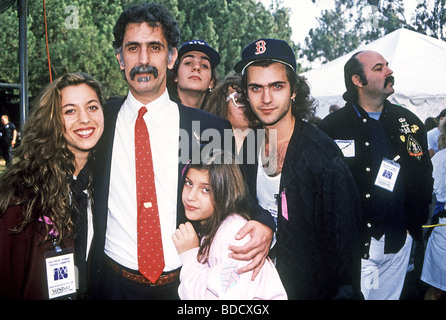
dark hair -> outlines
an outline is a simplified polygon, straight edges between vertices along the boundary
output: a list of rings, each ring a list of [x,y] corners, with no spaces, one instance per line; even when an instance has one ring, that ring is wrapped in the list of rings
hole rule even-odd
[[[438,115],[436,118],[438,122],[441,118],[442,118],[446,116],[446,109],[443,109]]]
[[[131,23],[146,23],[153,27],[160,26],[162,27],[164,36],[168,44],[169,53],[170,52],[179,45],[180,33],[178,23],[174,18],[170,11],[167,10],[163,7],[155,3],[142,3],[144,4],[134,5],[129,7],[121,13],[114,27],[113,32],[114,37],[113,46],[115,50],[120,50],[122,46],[127,25]]]
[[[224,78],[212,91],[209,97],[208,104],[204,108],[204,110],[209,112],[222,118],[226,119],[228,118],[227,105],[226,101],[230,86],[240,93],[241,93],[240,84],[241,75],[237,73],[233,73]]]
[[[343,95],[343,99],[348,102],[356,102],[358,98],[357,88],[352,81],[353,75],[358,75],[363,85],[367,85],[368,81],[365,75],[363,64],[357,59],[357,55],[358,55],[364,51],[359,51],[352,56],[347,62],[344,67],[344,78],[346,89],[347,90]]]
[[[446,121],[441,123],[441,127],[440,129],[441,133],[439,137],[438,138],[437,143],[438,141],[438,146],[439,150],[446,148],[446,130],[445,132],[446,126]]]
[[[214,237],[221,223],[231,214],[236,213],[247,219],[249,210],[248,191],[240,168],[232,156],[220,150],[214,150],[211,154],[200,157],[200,161],[192,161],[188,164],[187,171],[193,168],[199,170],[206,170],[209,174],[209,178],[210,192],[214,206],[214,214],[202,224],[194,224],[194,227],[198,229],[201,244],[197,258],[201,263],[205,263],[208,259],[210,247]],[[186,177],[187,170],[184,177]]]
[[[426,130],[427,131],[428,131],[434,128],[438,127],[439,121],[434,117],[428,117],[424,122],[424,123]]]
[[[296,96],[292,104],[292,113],[295,118],[309,120],[315,113],[317,105],[314,98],[310,95],[310,88],[305,77],[299,75],[290,67],[284,64],[286,68],[287,77],[291,87],[291,93],[296,93]],[[245,72],[242,77],[241,85],[243,90],[243,94],[242,98],[246,106],[250,106],[249,101],[247,98],[247,72]],[[244,107],[245,115],[250,122],[256,121],[257,117],[252,110],[251,107]],[[267,67],[274,63],[279,63],[272,60],[260,60],[251,64],[250,66],[256,66]]]
[[[22,142],[17,151],[17,159],[0,177],[0,218],[9,206],[18,205],[23,205],[23,220],[13,231],[19,233],[30,223],[37,219],[36,215],[44,215],[51,219],[54,227],[60,234],[55,238],[59,241],[66,235],[74,233],[74,226],[69,182],[75,172],[75,157],[68,147],[64,134],[64,125],[61,106],[62,96],[61,92],[64,88],[86,84],[95,91],[102,103],[102,96],[101,85],[90,75],[83,73],[69,73],[58,78],[44,88],[33,104],[33,109],[23,128]],[[49,239],[49,226],[45,223],[46,231],[45,241]]]
[[[167,81],[166,85],[170,96],[178,100],[180,100],[179,96],[178,95],[178,85],[177,81],[175,81],[178,75],[178,71],[180,62],[182,57],[178,57],[172,69],[168,69],[167,72]],[[214,89],[217,84],[218,82],[218,74],[215,68],[211,66],[211,78],[214,82]],[[212,91],[207,89],[206,93],[201,109],[204,109],[208,102],[210,95]]]
[[[229,88],[231,87],[240,94],[243,94],[243,91],[241,87],[241,81],[242,77],[240,73],[232,73],[225,77],[212,91],[209,96],[208,104],[204,106],[204,110],[214,114],[224,119],[228,119],[228,105],[227,98],[229,94]],[[249,126],[254,127],[259,121],[249,121]]]

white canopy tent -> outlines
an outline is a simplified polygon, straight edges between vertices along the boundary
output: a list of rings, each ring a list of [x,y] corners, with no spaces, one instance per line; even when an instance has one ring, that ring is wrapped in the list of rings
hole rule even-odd
[[[442,109],[446,108],[446,42],[415,32],[405,29],[399,29],[354,51],[325,64],[318,68],[309,71],[302,74],[308,79],[313,97],[318,100],[319,104],[316,115],[322,118],[327,115],[330,105],[336,104],[342,107],[346,104],[341,95],[345,92],[344,73],[344,65],[354,53],[363,50],[373,50],[379,52],[389,63],[390,68],[394,71],[395,83],[395,93],[388,98],[391,102],[402,105],[412,111],[423,121],[428,117],[438,115]]]

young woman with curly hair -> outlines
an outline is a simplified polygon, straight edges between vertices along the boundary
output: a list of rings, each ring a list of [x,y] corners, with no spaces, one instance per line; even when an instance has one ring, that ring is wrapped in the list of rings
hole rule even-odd
[[[92,231],[89,195],[90,175],[87,162],[92,156],[92,149],[102,135],[104,122],[102,107],[101,85],[89,75],[80,73],[71,73],[58,78],[46,87],[36,101],[32,113],[24,125],[21,145],[17,151],[17,158],[11,166],[7,168],[0,178],[0,297],[12,299],[49,299],[45,266],[45,254],[58,248],[73,247],[75,264],[78,269],[78,298],[86,295],[86,258]]]

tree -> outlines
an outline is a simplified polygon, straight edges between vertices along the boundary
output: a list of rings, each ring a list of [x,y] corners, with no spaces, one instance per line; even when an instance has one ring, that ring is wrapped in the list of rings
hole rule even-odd
[[[51,63],[51,72],[53,79],[67,72],[75,72],[80,71],[90,73],[104,85],[106,97],[113,94],[122,94],[125,84],[115,61],[115,56],[112,46],[112,29],[117,17],[121,11],[122,6],[114,1],[86,0],[61,0],[57,1],[46,1],[47,25],[48,35],[49,55]],[[46,47],[43,8],[43,1],[29,1],[28,28],[28,49],[29,93],[31,101],[50,80]],[[12,8],[1,15],[1,22],[0,46],[7,49],[0,59],[0,73],[1,77],[12,83],[18,83],[18,23],[16,7]]]
[[[414,19],[414,27],[417,31],[431,36],[442,40],[446,40],[446,0],[435,0],[432,6],[428,5],[433,1],[420,0],[417,6],[416,11],[416,15]]]
[[[360,42],[360,37],[358,31],[355,27],[349,27],[349,21],[351,21],[352,14],[345,13],[348,11],[345,4],[340,1],[336,1],[336,10],[324,10],[321,17],[318,19],[319,23],[319,27],[315,29],[311,29],[308,36],[305,39],[305,46],[301,48],[301,57],[305,57],[310,61],[321,60],[322,64],[334,59],[358,46]]]
[[[236,0],[210,0],[206,1],[194,0],[178,0],[178,7],[181,13],[181,17],[180,21],[182,41],[186,42],[193,39],[203,39],[219,52],[222,57],[222,61],[218,69],[220,75],[225,75],[231,72],[235,63],[241,58],[241,52],[245,46],[261,37],[271,37],[280,38],[291,43],[291,28],[289,25],[289,14],[286,8],[281,5],[281,1],[276,1],[277,6],[275,10],[268,10],[260,3],[254,0],[248,0],[244,1]]]
[[[361,44],[370,42],[402,27],[410,28],[408,19],[405,14],[404,5],[403,0],[335,0],[335,10],[325,10],[320,18],[318,18],[319,26],[310,30],[308,37],[306,37],[305,42],[301,49],[303,53],[301,57],[306,57],[310,62],[319,59],[323,64],[357,48]],[[315,3],[319,0],[311,0]]]
[[[57,77],[67,72],[87,72],[103,84],[106,98],[112,96],[124,96],[127,92],[127,87],[117,63],[114,50],[112,46],[113,36],[112,31],[117,18],[124,8],[134,3],[147,2],[142,0],[46,0],[46,7],[48,39],[52,78]],[[291,42],[291,29],[289,25],[289,15],[281,0],[274,0],[275,9],[271,12],[256,0],[156,0],[172,13],[179,23],[183,42],[200,38],[204,40],[221,53],[222,61],[218,68],[219,74],[223,76],[232,71],[234,65],[240,59],[242,49],[251,42],[261,37],[277,37]],[[29,93],[31,101],[50,80],[46,47],[43,8],[43,0],[28,1],[29,10],[28,23],[28,47]],[[13,6],[0,15],[0,46],[3,50],[0,60],[0,78],[10,83],[19,83],[18,46],[18,23],[16,6]]]

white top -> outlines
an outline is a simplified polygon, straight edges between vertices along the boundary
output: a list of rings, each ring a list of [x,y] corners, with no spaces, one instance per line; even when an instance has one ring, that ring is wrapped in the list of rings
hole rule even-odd
[[[108,206],[108,214],[105,249],[106,254],[121,265],[134,270],[138,270],[137,255],[137,219],[134,134],[134,127],[138,112],[143,105],[129,92],[128,96],[120,110],[117,119],[112,157]],[[166,90],[160,98],[146,105],[148,112],[143,116],[149,132],[155,176],[155,182],[159,211],[163,245],[165,266],[164,271],[170,271],[182,266],[171,236],[176,230],[177,210],[178,162],[179,127],[179,112],[177,104],[171,101]]]
[[[428,149],[432,149],[436,152],[440,151],[439,150],[438,143],[438,139],[441,134],[441,132],[438,127],[435,127],[427,132],[428,148]]]
[[[280,186],[281,174],[273,177],[268,176],[263,167],[260,154],[259,156],[257,176],[256,187],[257,192],[256,194],[258,201],[259,205],[264,209],[269,211],[277,226],[278,208],[278,203],[275,195],[279,193]]]
[[[179,295],[182,300],[203,299],[246,300],[261,299],[259,300],[287,299],[287,295],[277,271],[271,261],[268,258],[253,282],[251,279],[252,275],[252,271],[238,275],[238,270],[251,262],[249,261],[240,261],[229,258],[228,256],[230,252],[229,247],[231,245],[241,246],[248,242],[250,237],[248,236],[240,240],[235,240],[235,234],[246,224],[247,220],[237,214],[232,214],[223,221],[215,235],[210,248],[208,262],[203,264],[197,261],[198,247],[184,252],[180,255],[183,265],[180,275],[180,285],[178,291]]]
[[[437,201],[446,202],[446,149],[442,149],[436,153],[431,159],[433,167],[434,188],[434,192],[436,196]]]

